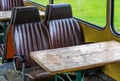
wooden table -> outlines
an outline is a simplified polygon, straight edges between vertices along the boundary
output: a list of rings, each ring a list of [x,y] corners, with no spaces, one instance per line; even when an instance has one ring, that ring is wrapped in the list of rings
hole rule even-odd
[[[33,52],[30,54],[31,58],[33,58],[33,60],[34,60],[42,67],[48,72],[53,75],[67,72],[70,72],[82,70],[93,68],[103,66],[111,63],[120,62],[120,42],[114,41],[106,41],[108,42],[104,42],[89,44],[81,45],[68,47],[55,49],[39,51]]]
[[[11,11],[0,11],[0,21],[4,21],[12,19],[11,18]],[[39,11],[40,16],[43,16],[41,17],[45,16],[45,12],[44,12],[40,10]]]

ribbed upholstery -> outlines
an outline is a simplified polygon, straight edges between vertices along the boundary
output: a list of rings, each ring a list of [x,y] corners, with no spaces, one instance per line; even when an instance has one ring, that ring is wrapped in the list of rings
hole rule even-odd
[[[26,58],[26,68],[28,68],[32,66],[35,66],[36,63],[32,61],[30,57],[29,58],[29,53],[32,51],[42,50],[44,49],[48,49],[49,47],[48,37],[46,34],[46,36],[44,35],[48,32],[46,30],[40,22],[40,19],[38,9],[35,7],[25,7],[19,8],[20,7],[16,8],[12,11],[14,12],[13,17],[14,19],[11,20],[14,25],[14,31],[13,33],[16,47],[15,45],[16,50],[15,48],[15,54],[23,54]],[[19,63],[17,63],[18,65],[18,69],[20,68]],[[22,14],[19,14],[20,13]]]
[[[24,55],[26,60],[25,65],[26,68],[29,68],[37,66],[37,64],[31,59],[29,55],[30,53],[31,52],[40,50],[49,49],[49,45],[48,32],[45,27],[40,23],[42,22],[36,22],[32,23],[22,24],[16,25],[15,24],[14,29],[13,33],[14,37],[13,37],[15,42],[14,42],[16,50],[15,49],[15,53],[18,55],[22,55],[20,54]],[[27,72],[30,77],[34,77],[35,78],[31,78],[33,79],[41,81],[51,81],[52,76],[50,76],[47,72],[42,69],[38,68],[34,69],[27,70]],[[20,67],[21,65],[19,61],[17,61],[16,64],[18,67],[16,68],[20,69],[22,67]]]
[[[12,16],[13,19],[11,19],[11,23],[10,27],[8,31],[9,31],[13,32],[11,34],[14,46],[13,45],[14,49],[15,55],[23,55],[25,58],[25,70],[26,68],[25,72],[26,74],[30,79],[30,81],[53,81],[53,77],[54,76],[50,75],[40,67],[31,59],[29,53],[30,55],[30,52],[41,50],[49,49],[50,48],[49,41],[50,43],[49,38],[49,36],[47,28],[43,25],[39,18],[40,18],[38,14],[39,14],[38,11],[35,10],[38,8],[34,7],[25,7],[17,8],[17,7],[13,9],[13,12],[15,12]],[[20,60],[16,60],[16,65],[17,69],[20,69],[21,71],[21,64]],[[28,14],[28,12],[30,12],[33,14]],[[18,14],[21,13],[22,13],[22,15]],[[30,18],[31,17],[33,18]]]
[[[52,48],[65,47],[70,46],[83,44],[83,41],[82,32],[78,24],[77,24],[75,19],[63,19],[65,20],[60,19],[62,20],[50,21],[49,24],[49,29],[50,35],[52,46]]]
[[[50,35],[51,42],[52,46],[52,48],[66,47],[68,46],[79,45],[84,43],[84,40],[82,32],[80,27],[77,21],[72,17],[72,13],[71,6],[68,4],[60,4],[54,5],[56,4],[51,4],[47,6],[47,11],[45,12],[49,14],[46,14],[44,21],[48,27],[48,28]]]
[[[44,27],[43,26],[40,22],[36,22],[32,23],[22,24],[16,25],[14,26],[14,30],[13,32],[15,44],[15,49],[16,47],[15,52],[15,54],[23,54],[25,56],[26,60],[26,67],[28,68],[32,66],[34,66],[35,63],[33,62],[29,56],[30,52],[35,51],[47,49],[49,48],[49,41],[46,28]]]
[[[39,13],[36,7],[20,7],[22,8],[17,7],[17,9],[19,9],[17,12],[15,7],[14,9],[13,7],[11,22],[9,26],[6,31],[6,35],[5,38],[6,36],[5,43],[5,51],[3,59],[8,59],[13,58],[14,54],[14,50],[12,37],[11,36],[12,32],[12,28],[11,25],[12,27],[15,23],[15,26],[17,24],[21,24],[35,22],[39,22],[40,20]],[[22,14],[18,14],[21,13],[22,12]],[[30,11],[31,14],[29,14]]]
[[[13,7],[24,6],[24,1],[22,0],[0,0],[0,10],[3,11],[12,10]]]

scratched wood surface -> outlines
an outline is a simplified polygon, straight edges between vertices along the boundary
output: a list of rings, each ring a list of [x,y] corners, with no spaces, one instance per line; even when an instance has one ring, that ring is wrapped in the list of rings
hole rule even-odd
[[[11,11],[0,11],[0,21],[9,20],[10,20],[11,16]]]
[[[42,67],[51,74],[57,74],[65,72],[70,72],[79,70],[88,69],[92,68],[106,65],[112,63],[116,62],[120,62],[120,42],[114,41],[107,41],[109,42],[104,42],[89,44],[75,46],[62,48],[48,50],[32,52],[30,55],[32,59],[33,59]]]
[[[10,20],[11,18],[11,11],[0,11],[0,21]],[[40,10],[39,11],[40,16],[43,16],[41,17],[45,16],[45,12],[44,12]]]

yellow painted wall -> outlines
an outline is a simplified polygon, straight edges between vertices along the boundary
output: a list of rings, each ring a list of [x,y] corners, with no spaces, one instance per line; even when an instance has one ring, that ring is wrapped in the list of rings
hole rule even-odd
[[[82,24],[80,21],[80,25],[83,31],[86,43],[87,42],[99,42],[103,41],[116,40],[120,41],[120,37],[113,35],[111,31],[109,26],[107,26],[103,29],[102,30],[86,25],[88,24]],[[104,66],[104,68],[102,69],[104,73],[108,74],[110,76],[116,80],[116,81],[120,81],[120,63],[114,63],[116,64],[112,64]]]

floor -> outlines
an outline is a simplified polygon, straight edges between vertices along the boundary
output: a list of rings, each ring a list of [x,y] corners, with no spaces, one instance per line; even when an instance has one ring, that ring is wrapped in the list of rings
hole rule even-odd
[[[13,68],[13,64],[11,63],[7,63],[3,65],[0,65],[0,81],[21,81],[21,77],[20,74],[16,73]],[[84,81],[117,81],[109,77],[103,73],[97,73],[99,74],[92,76],[94,75],[87,77],[86,76]],[[73,81],[74,81],[74,80],[73,79]]]

